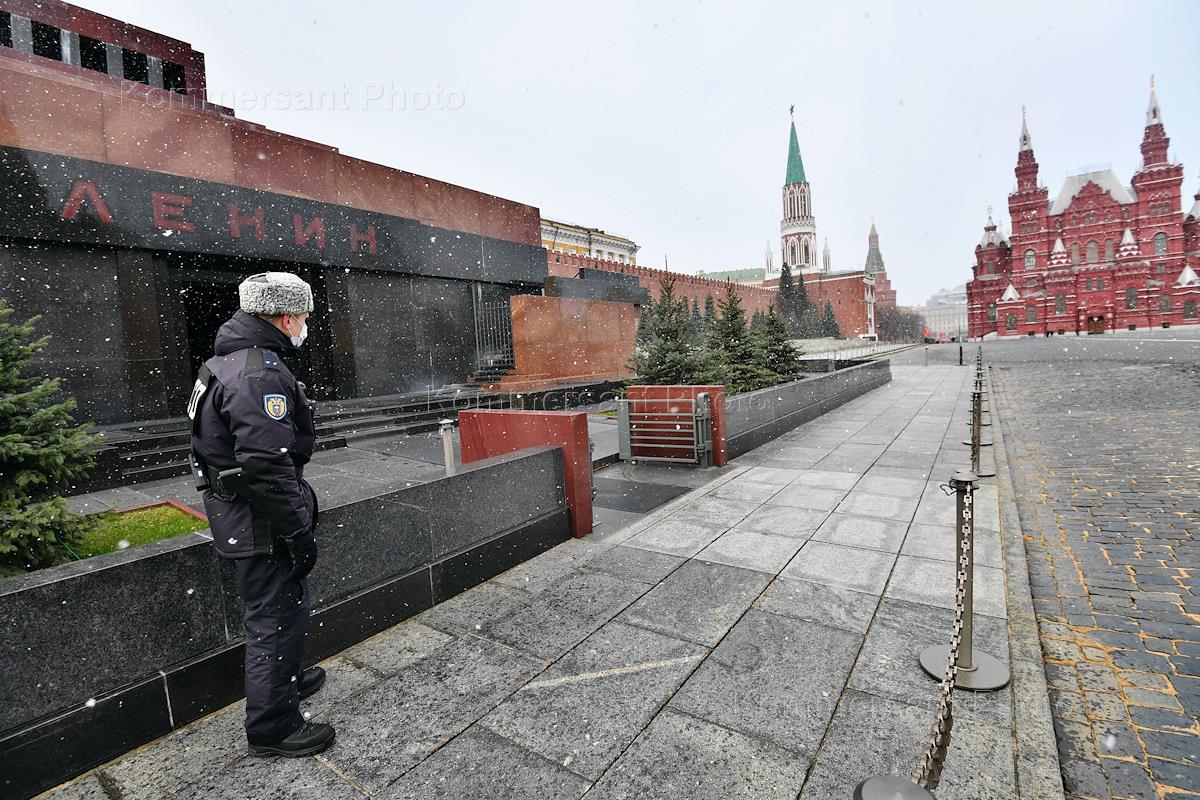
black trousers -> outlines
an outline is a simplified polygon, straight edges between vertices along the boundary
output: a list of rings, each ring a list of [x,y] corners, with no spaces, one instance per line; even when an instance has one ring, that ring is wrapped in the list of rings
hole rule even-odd
[[[273,743],[287,737],[305,722],[299,708],[298,684],[309,615],[308,579],[287,581],[286,577],[292,568],[292,561],[285,545],[279,541],[274,554],[242,558],[235,561],[239,589],[245,608],[245,658],[246,734],[251,744]]]

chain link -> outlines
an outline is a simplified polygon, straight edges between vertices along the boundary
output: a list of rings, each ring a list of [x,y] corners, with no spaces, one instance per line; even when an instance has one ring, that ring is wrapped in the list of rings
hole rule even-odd
[[[971,563],[971,538],[969,528],[972,524],[973,489],[968,487],[964,498],[961,542],[956,578],[955,599],[955,615],[951,634],[946,671],[941,684],[935,719],[925,745],[925,750],[910,775],[912,782],[930,791],[937,788],[950,744],[953,721],[952,694],[957,676],[958,667],[957,663],[963,625],[967,571]]]

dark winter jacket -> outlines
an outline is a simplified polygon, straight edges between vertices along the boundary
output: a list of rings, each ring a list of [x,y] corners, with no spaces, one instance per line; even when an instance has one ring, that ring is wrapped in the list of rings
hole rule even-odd
[[[311,487],[302,480],[302,469],[312,455],[315,439],[312,410],[300,384],[278,354],[296,349],[282,332],[260,318],[239,311],[219,329],[214,346],[215,355],[205,363],[213,377],[195,412],[192,446],[199,458],[217,471],[241,466],[245,483],[245,493],[227,502],[205,491],[204,502],[216,548],[221,555],[236,558],[272,553],[284,545],[279,541],[312,533],[317,501]]]

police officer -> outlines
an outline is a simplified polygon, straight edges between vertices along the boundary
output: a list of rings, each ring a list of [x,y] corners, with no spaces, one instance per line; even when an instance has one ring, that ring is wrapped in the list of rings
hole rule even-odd
[[[307,578],[318,556],[314,533],[318,509],[315,493],[303,479],[303,468],[312,455],[315,440],[312,409],[303,387],[280,357],[297,351],[307,335],[306,321],[314,306],[310,286],[290,273],[268,272],[248,277],[239,287],[240,310],[217,331],[213,356],[200,370],[187,410],[192,420],[192,463],[198,488],[204,489],[204,502],[217,553],[234,560],[239,591],[245,606],[245,654],[246,736],[254,755],[304,756],[320,752],[334,741],[332,726],[307,722],[299,709],[299,701],[319,690],[326,674],[319,666],[300,671],[309,612]]]

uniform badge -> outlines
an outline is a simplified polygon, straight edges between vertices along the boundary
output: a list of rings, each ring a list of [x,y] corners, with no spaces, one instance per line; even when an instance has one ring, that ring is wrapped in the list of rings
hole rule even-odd
[[[273,419],[280,420],[287,414],[288,409],[288,405],[286,396],[281,394],[269,394],[264,396],[263,400],[266,413]]]

